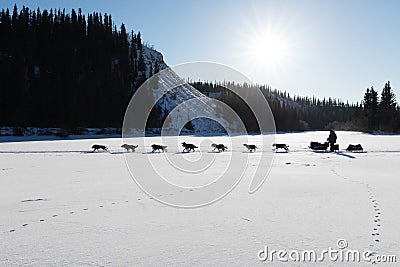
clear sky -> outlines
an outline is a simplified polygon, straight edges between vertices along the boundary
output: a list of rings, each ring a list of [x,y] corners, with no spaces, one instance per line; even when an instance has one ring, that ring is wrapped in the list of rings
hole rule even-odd
[[[322,97],[331,96],[345,100],[360,101],[366,88],[372,85],[380,92],[386,81],[390,80],[399,101],[400,98],[400,1],[336,0],[249,1],[209,0],[196,1],[192,0],[145,1],[127,0],[100,1],[90,0],[59,0],[17,1],[1,0],[0,8],[12,8],[15,2],[20,9],[23,5],[33,8],[64,8],[68,10],[81,7],[84,13],[96,11],[111,14],[118,27],[123,21],[128,30],[141,31],[144,40],[163,53],[166,63],[171,66],[176,64],[193,61],[212,61],[228,65],[244,73],[255,83],[266,83],[277,89],[285,90],[292,94]]]

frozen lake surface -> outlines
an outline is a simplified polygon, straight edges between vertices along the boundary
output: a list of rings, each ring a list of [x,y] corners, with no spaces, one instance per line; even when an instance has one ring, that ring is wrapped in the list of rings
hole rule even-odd
[[[290,144],[290,153],[276,153],[269,176],[260,189],[254,194],[248,194],[251,173],[257,166],[257,152],[250,156],[245,175],[236,188],[223,199],[205,207],[192,209],[173,208],[156,201],[142,191],[131,178],[124,157],[120,138],[52,141],[0,142],[0,266],[189,266],[246,266],[283,265],[309,266],[309,262],[281,263],[277,260],[262,262],[257,257],[258,252],[266,246],[271,250],[324,250],[330,247],[337,249],[337,239],[346,239],[348,248],[361,251],[370,250],[378,255],[396,255],[399,262],[400,240],[400,135],[371,135],[354,132],[337,132],[341,150],[349,144],[362,144],[366,152],[315,153],[308,149],[309,142],[326,140],[328,132],[276,134],[276,142]],[[157,166],[162,169],[167,162],[163,154],[148,154],[149,147],[139,147],[130,157],[139,162],[150,155]],[[230,153],[236,153],[245,160],[248,156],[243,146],[236,146],[223,153],[202,153],[206,156],[219,158],[213,164],[222,164],[229,160]],[[187,155],[180,154],[175,137],[169,137],[162,142],[168,145],[168,153],[175,157],[195,158],[202,154],[197,152]],[[227,137],[197,137],[185,136],[185,140],[198,144],[207,139],[217,143],[229,142]],[[327,259],[322,263],[310,263],[321,266],[367,266],[373,263],[334,262]],[[94,143],[108,145],[110,153],[92,153],[90,148]],[[159,137],[146,137],[146,143],[160,143]],[[271,151],[271,143],[260,149]],[[146,177],[147,169],[138,169]],[[377,266],[395,266],[394,262]]]

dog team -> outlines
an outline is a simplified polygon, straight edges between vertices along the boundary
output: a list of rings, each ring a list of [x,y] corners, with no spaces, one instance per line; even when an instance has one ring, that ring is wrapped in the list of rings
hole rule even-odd
[[[337,139],[336,133],[332,130],[330,130],[330,134],[325,143],[311,142],[309,147],[314,151],[326,151],[330,147],[330,152],[335,152],[339,151],[339,145],[335,143]],[[182,152],[186,153],[195,152],[195,149],[199,147],[190,143],[182,142],[183,151]],[[273,149],[276,153],[280,149],[286,150],[284,151],[289,153],[289,145],[282,143],[273,143]],[[214,143],[210,145],[213,149],[212,152],[216,151],[220,152],[224,152],[228,150],[227,146],[223,144],[216,144]],[[151,145],[152,153],[157,152],[167,152],[167,146],[154,144]],[[361,144],[354,145],[350,144],[345,151],[354,152],[364,152]],[[108,147],[101,145],[96,144],[92,146],[93,152],[104,151],[108,151]],[[121,147],[125,149],[127,153],[128,152],[134,152],[138,145],[123,144]],[[251,144],[243,144],[243,146],[247,148],[248,152],[253,153],[259,148],[255,145]]]
[[[195,149],[199,147],[195,145],[190,143],[182,142],[183,152],[189,153],[190,152],[195,152]],[[212,149],[213,153],[216,149],[219,152],[224,152],[228,150],[227,146],[223,144],[216,144],[215,143],[211,144]],[[154,144],[152,146],[151,144],[152,152],[151,150],[152,153],[157,152],[166,152],[167,150],[167,146]],[[99,152],[100,150],[109,152],[108,151],[108,147],[104,145],[95,144],[92,146],[93,152]],[[120,147],[125,148],[126,152],[135,152],[135,151],[138,146],[139,145],[134,145],[124,144]],[[258,147],[254,145],[243,144],[248,150],[250,152],[255,152]]]

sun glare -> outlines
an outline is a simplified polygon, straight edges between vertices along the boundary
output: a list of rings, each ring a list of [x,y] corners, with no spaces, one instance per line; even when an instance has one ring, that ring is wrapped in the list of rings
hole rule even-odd
[[[247,72],[250,77],[259,77],[255,80],[271,83],[279,84],[279,80],[291,73],[303,67],[298,64],[304,59],[303,51],[310,39],[305,37],[306,35],[303,28],[298,28],[294,21],[282,18],[280,13],[269,14],[267,8],[267,13],[259,14],[256,9],[253,17],[244,16],[240,23],[240,27],[236,27],[237,31],[237,35],[234,40],[235,54],[239,65]]]
[[[266,66],[270,67],[275,67],[278,65],[282,65],[287,58],[287,45],[284,39],[279,36],[275,34],[267,34],[261,33],[254,38],[250,43],[249,52],[252,61],[258,65]]]

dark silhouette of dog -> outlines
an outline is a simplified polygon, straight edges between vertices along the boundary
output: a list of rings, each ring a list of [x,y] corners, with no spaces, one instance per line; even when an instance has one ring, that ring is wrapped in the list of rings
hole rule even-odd
[[[124,144],[121,146],[123,149],[124,147],[127,152],[132,151],[130,152],[135,152],[135,150],[138,146],[139,145],[134,145]]]
[[[211,146],[215,149],[213,149],[214,152],[217,148],[218,152],[223,152],[227,150],[229,148],[223,144],[217,144],[213,143]]]
[[[346,147],[346,151],[354,152],[355,151],[362,152],[363,150],[363,146],[362,148],[361,144],[354,145],[350,144],[349,144],[347,148]]]
[[[289,145],[281,143],[275,143],[272,145],[274,150],[275,150],[275,152],[279,149],[284,149],[287,153],[289,150]]]
[[[154,144],[150,146],[152,147],[152,153],[156,152],[157,151],[162,152],[166,152],[167,150],[166,148],[168,147],[166,146]]]
[[[254,152],[259,148],[255,145],[242,144],[244,145],[242,146],[245,146],[248,150],[250,152]]]
[[[183,142],[181,143],[183,147],[184,147],[183,152],[188,152],[192,151],[195,152],[195,148],[199,148],[193,144],[190,144],[189,142],[189,144],[185,142]]]
[[[108,147],[107,147],[103,145],[94,144],[92,147],[94,153],[95,152],[100,150],[100,149],[104,151],[108,151]]]
[[[320,151],[325,151],[327,150],[329,146],[329,142],[322,143],[316,142],[311,142],[309,148],[313,149],[311,150]]]

